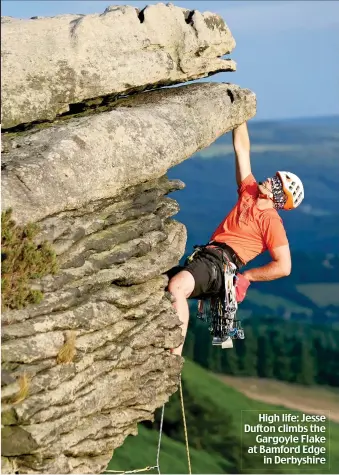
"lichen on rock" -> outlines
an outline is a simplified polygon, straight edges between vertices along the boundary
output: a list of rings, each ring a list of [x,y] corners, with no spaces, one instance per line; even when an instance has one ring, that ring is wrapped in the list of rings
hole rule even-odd
[[[10,209],[3,212],[1,216],[1,245],[2,249],[1,254],[2,269],[1,286],[2,300],[1,298],[2,311],[10,309],[19,309],[30,304],[36,304],[41,302],[43,298],[42,292],[38,290],[33,290],[30,286],[30,280],[42,277],[48,274],[55,274],[57,271],[57,266],[55,253],[46,241],[39,244],[35,243],[34,239],[38,233],[38,226],[32,222],[22,226],[17,226],[11,218],[12,210]]]

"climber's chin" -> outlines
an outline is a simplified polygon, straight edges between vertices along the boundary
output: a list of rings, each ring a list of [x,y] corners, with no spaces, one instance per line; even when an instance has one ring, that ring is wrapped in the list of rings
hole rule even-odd
[[[258,185],[259,193],[263,195],[270,195],[272,191],[271,184],[271,182],[269,178],[268,178],[264,181],[262,181],[258,182]]]

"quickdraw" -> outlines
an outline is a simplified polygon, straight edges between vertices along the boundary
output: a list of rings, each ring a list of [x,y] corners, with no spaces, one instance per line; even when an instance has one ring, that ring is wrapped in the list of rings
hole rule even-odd
[[[201,246],[195,245],[193,246],[195,250],[194,250],[192,254],[187,257],[187,262],[192,262],[196,254],[200,252],[204,247],[205,246]]]

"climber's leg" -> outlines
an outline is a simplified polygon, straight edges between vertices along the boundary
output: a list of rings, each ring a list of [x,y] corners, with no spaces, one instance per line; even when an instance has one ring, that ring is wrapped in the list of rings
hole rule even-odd
[[[192,293],[194,289],[195,285],[195,281],[193,276],[189,271],[183,270],[174,276],[170,281],[168,285],[168,290],[173,296],[175,300],[173,303],[173,306],[177,312],[178,316],[182,323],[182,334],[185,339],[187,331],[188,326],[189,316],[189,308],[187,300]],[[174,349],[172,353],[176,355],[181,355],[183,347],[183,343],[180,346]]]
[[[173,305],[177,312],[180,320],[182,321],[182,333],[185,338],[189,320],[189,307],[187,301],[188,298],[193,299],[197,299],[210,293],[218,291],[222,283],[221,272],[218,272],[217,266],[207,257],[202,253],[198,253],[192,261],[185,263],[184,269],[171,277],[168,286],[168,290],[174,297],[175,301]],[[173,354],[182,355],[183,344],[173,350]]]

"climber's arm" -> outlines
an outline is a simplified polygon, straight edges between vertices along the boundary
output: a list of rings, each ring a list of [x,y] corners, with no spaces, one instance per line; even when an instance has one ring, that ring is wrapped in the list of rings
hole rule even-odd
[[[233,145],[235,154],[236,176],[236,180],[239,188],[242,181],[251,173],[250,154],[250,141],[246,122],[245,122],[234,129],[233,130]]]
[[[270,250],[272,261],[266,265],[256,268],[245,271],[243,274],[249,281],[269,281],[277,279],[283,277],[288,276],[291,272],[291,257],[289,245],[288,244]]]

